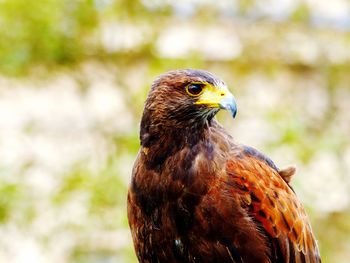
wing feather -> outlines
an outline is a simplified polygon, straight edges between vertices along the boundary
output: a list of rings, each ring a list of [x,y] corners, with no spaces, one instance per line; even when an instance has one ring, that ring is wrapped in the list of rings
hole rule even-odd
[[[253,155],[243,154],[241,153],[234,155],[227,161],[226,170],[230,182],[233,186],[235,193],[239,195],[242,206],[246,208],[253,219],[258,221],[271,239],[275,241],[274,247],[279,249],[284,258],[284,262],[321,262],[317,245],[306,213],[302,205],[297,198],[295,193],[289,185],[281,176],[278,171],[262,158]],[[278,253],[272,251],[275,258]]]

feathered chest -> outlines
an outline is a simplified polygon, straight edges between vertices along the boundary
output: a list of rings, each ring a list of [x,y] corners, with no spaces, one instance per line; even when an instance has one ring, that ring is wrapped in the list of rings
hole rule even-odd
[[[133,173],[132,186],[131,190],[137,195],[142,196],[146,196],[146,199],[157,199],[151,202],[159,205],[164,201],[168,202],[177,199],[186,193],[190,193],[197,196],[202,195],[207,191],[211,181],[220,174],[220,170],[224,169],[224,159],[222,155],[218,154],[218,146],[211,142],[207,141],[203,141],[191,147],[186,146],[170,155],[160,161],[158,153],[153,153],[153,149],[142,147],[134,167]]]

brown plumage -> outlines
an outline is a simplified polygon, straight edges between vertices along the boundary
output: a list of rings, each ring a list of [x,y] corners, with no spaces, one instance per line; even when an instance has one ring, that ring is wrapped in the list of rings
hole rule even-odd
[[[221,80],[206,71],[188,69],[169,72],[160,76],[153,84],[145,105],[140,132],[141,147],[134,165],[128,197],[128,217],[137,256],[140,262],[234,262],[238,263],[281,262],[321,262],[317,245],[306,214],[289,183],[296,170],[293,166],[279,170],[271,160],[253,148],[238,144],[233,139],[214,118],[219,109],[228,109],[235,116],[236,106],[232,95]]]

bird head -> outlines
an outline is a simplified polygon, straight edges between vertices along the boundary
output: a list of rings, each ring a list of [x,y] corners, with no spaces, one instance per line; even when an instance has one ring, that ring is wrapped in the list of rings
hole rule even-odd
[[[144,114],[151,115],[146,120],[161,122],[162,125],[179,125],[181,124],[190,125],[212,119],[220,109],[224,109],[230,111],[232,116],[236,117],[237,108],[234,96],[232,95],[223,81],[209,72],[202,70],[188,69],[180,70],[170,71],[158,77],[154,82],[148,96],[145,106]]]

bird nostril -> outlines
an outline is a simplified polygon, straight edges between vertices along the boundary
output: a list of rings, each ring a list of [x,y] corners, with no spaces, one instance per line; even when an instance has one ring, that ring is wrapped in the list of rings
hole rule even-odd
[[[225,92],[224,94],[223,92],[219,95],[224,96],[225,96]]]

